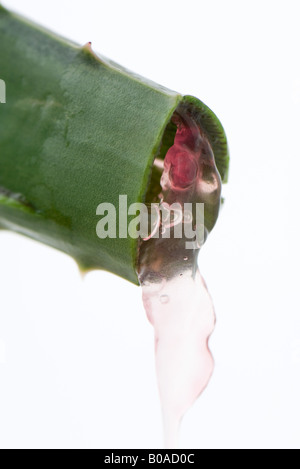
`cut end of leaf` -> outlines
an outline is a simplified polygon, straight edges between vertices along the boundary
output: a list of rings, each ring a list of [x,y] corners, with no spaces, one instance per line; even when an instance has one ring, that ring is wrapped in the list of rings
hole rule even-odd
[[[213,150],[217,168],[221,177],[223,183],[228,183],[229,163],[229,152],[227,138],[223,126],[218,118],[210,108],[197,98],[192,96],[184,96],[182,101],[179,106],[182,111],[190,113],[191,115],[199,125],[202,130],[206,135],[210,143]]]

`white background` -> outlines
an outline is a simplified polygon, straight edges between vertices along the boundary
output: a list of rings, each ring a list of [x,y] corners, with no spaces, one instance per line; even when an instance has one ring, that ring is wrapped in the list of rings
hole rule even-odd
[[[200,255],[200,266],[215,302],[218,323],[210,343],[216,362],[215,373],[207,389],[183,420],[181,448],[300,448],[300,347],[298,190],[300,163],[299,149],[300,61],[299,1],[168,0],[52,1],[6,0],[4,5],[81,44],[92,41],[95,50],[134,71],[183,94],[194,94],[210,106],[222,121],[228,136],[231,154],[230,182],[224,190],[226,202],[217,226]],[[0,233],[0,284],[1,288],[0,317],[0,447],[141,448],[162,448],[162,434],[159,402],[155,379],[152,329],[145,317],[138,288],[108,273],[94,272],[82,280],[74,262],[65,255],[14,234]]]

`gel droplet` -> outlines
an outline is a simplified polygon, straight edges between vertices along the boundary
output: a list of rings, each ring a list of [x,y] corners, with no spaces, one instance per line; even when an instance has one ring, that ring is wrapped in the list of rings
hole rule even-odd
[[[169,296],[167,295],[161,295],[160,298],[160,302],[163,304],[167,304],[169,301]]]

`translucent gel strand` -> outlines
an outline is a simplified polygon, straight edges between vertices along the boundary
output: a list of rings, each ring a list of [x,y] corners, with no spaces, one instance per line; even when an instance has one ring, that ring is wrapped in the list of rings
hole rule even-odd
[[[147,316],[155,330],[155,351],[157,376],[162,408],[165,436],[165,445],[168,450],[178,448],[179,432],[181,419],[207,385],[213,371],[214,362],[208,346],[208,340],[214,328],[215,316],[212,301],[198,268],[197,262],[199,249],[186,249],[186,238],[176,239],[171,235],[170,239],[161,238],[164,228],[162,223],[156,225],[159,236],[154,238],[154,230],[148,238],[141,242],[138,274],[142,287],[143,301]],[[188,116],[175,115],[173,120],[177,127],[174,144],[168,151],[165,158],[161,180],[160,206],[166,212],[171,204],[177,203],[204,202],[218,214],[220,202],[221,182],[216,168],[212,151],[207,141],[194,121]],[[172,220],[172,230],[177,223],[184,224],[187,220],[174,214]],[[194,218],[194,212],[189,217]]]

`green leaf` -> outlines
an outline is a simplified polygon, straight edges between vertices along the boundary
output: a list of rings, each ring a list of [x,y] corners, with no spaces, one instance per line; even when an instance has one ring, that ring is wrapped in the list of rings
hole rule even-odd
[[[218,120],[206,106],[195,98],[185,97],[142,78],[93,53],[89,44],[79,47],[9,12],[0,6],[0,78],[6,82],[6,104],[0,104],[0,225],[31,237],[63,251],[75,258],[83,269],[101,268],[121,276],[136,284],[137,240],[116,238],[100,240],[95,232],[99,217],[95,212],[100,203],[109,202],[118,207],[119,195],[127,194],[129,204],[143,201],[149,185],[154,158],[159,152],[162,141],[170,140],[173,131],[168,124],[175,110],[180,103],[190,107],[211,141],[222,178],[227,178],[228,154],[225,134]]]

